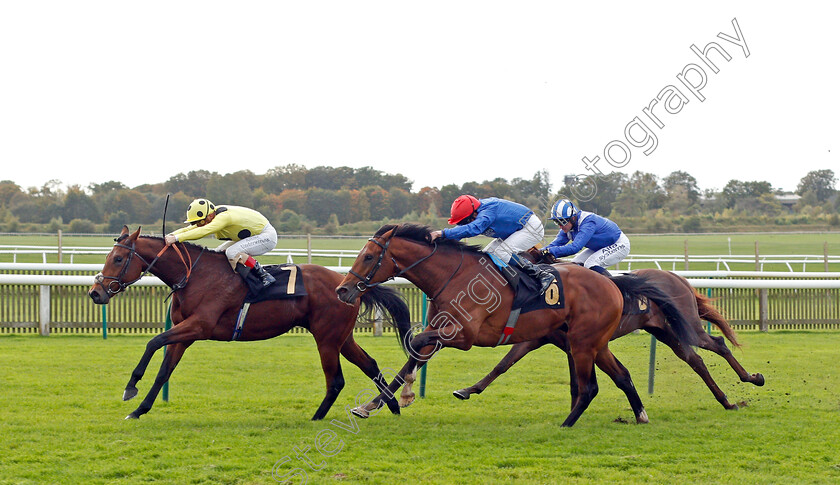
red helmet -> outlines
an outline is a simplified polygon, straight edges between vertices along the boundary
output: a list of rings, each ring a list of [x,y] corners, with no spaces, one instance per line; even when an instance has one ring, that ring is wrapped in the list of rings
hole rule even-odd
[[[477,210],[481,203],[478,199],[470,195],[461,195],[454,200],[451,207],[451,216],[448,221],[449,224],[456,224],[471,215],[475,211]]]

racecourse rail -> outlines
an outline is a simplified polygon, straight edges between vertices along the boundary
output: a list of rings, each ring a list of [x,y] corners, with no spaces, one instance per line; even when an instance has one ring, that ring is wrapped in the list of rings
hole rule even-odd
[[[99,264],[19,263],[0,263],[0,333],[100,333],[105,322],[110,333],[158,333],[163,329],[166,311],[165,300],[170,290],[154,276],[147,276],[130,287],[126,294],[113,299],[108,306],[95,306],[86,294],[95,274],[102,269]],[[840,272],[738,271],[674,271],[686,277],[695,288],[712,298],[735,328],[767,330],[778,329],[840,328]],[[401,291],[407,300],[414,323],[421,323],[425,296],[407,280],[399,279],[391,283]],[[357,332],[374,332],[375,325],[370,322],[358,322]],[[330,267],[335,271],[346,272],[348,267]]]

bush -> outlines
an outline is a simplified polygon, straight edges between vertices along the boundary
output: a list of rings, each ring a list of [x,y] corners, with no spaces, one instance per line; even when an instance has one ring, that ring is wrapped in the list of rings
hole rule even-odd
[[[69,232],[74,233],[91,233],[95,232],[96,228],[94,223],[87,219],[73,219],[69,225]]]
[[[691,216],[683,222],[682,227],[683,232],[689,233],[693,233],[700,232],[702,228],[701,222],[699,217],[695,216]]]

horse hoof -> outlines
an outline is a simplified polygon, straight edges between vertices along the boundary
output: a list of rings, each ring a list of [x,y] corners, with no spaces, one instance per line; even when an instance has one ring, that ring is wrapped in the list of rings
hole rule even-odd
[[[362,407],[361,406],[351,410],[352,413],[356,416],[363,419],[367,419],[369,416],[369,412]]]
[[[132,413],[127,416],[126,416],[125,420],[135,419],[139,419],[139,416],[134,413]]]
[[[637,417],[637,424],[647,424],[649,423],[649,419],[647,414],[645,410],[642,410]]]
[[[457,398],[461,400],[466,400],[470,399],[470,393],[466,392],[462,388],[462,390],[453,391],[453,395]]]
[[[763,375],[759,373],[758,373],[754,375],[754,379],[753,383],[757,386],[763,386],[765,382],[765,379]]]
[[[409,406],[414,402],[415,402],[415,396],[416,395],[412,394],[409,396],[401,396],[399,402],[399,407],[404,408],[408,407]]]
[[[137,396],[138,392],[137,388],[135,387],[131,387],[133,388],[126,388],[124,392],[123,399],[123,401],[127,401]]]

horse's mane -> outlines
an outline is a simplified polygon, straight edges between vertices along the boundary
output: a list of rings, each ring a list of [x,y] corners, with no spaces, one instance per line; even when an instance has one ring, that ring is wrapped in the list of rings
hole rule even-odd
[[[188,249],[193,249],[199,251],[205,250],[208,254],[217,255],[215,254],[221,255],[225,253],[219,253],[211,249],[201,245],[190,242],[182,242],[180,241],[177,243],[184,246]],[[164,238],[160,236],[144,235],[140,235],[137,237],[142,238],[151,239],[159,241],[164,241]],[[119,242],[128,237],[127,234],[117,238],[116,241]]]
[[[392,225],[384,225],[377,231],[374,237],[380,237],[395,228],[394,237],[399,237],[427,244],[429,244],[428,240],[431,229],[424,225],[407,223],[409,224]],[[481,247],[477,245],[469,245],[457,240],[443,238],[439,238],[435,241],[439,247],[446,248],[462,249],[470,252],[481,253]]]

